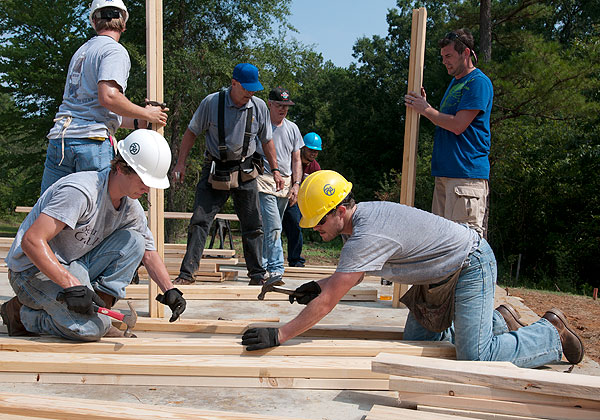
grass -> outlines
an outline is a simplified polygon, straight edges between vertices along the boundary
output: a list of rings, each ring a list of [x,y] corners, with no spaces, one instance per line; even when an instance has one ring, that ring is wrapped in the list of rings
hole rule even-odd
[[[15,237],[21,222],[24,218],[12,218],[7,219],[0,219],[0,237]]]

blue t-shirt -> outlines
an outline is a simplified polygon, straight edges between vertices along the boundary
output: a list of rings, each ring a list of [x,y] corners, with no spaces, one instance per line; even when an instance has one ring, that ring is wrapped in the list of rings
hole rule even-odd
[[[464,132],[458,135],[440,127],[436,127],[432,159],[432,175],[437,177],[489,179],[490,166],[488,157],[491,143],[490,118],[493,100],[493,88],[490,80],[480,69],[476,69],[460,79],[453,78],[443,97],[439,111],[446,114],[456,115],[460,110],[472,110],[476,109],[480,111]]]

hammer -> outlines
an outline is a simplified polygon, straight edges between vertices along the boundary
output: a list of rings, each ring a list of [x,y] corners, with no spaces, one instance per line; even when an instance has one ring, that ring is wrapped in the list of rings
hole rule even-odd
[[[97,313],[106,315],[110,317],[118,320],[124,323],[127,327],[124,333],[125,337],[132,337],[132,331],[137,321],[137,314],[131,302],[127,301],[128,305],[130,309],[130,314],[125,314],[111,310],[106,308],[100,307],[94,304],[94,309]]]
[[[275,276],[266,281],[262,288],[260,293],[258,296],[258,300],[264,300],[265,294],[269,292],[275,292],[282,293],[288,295],[293,295],[296,291],[275,286],[275,284],[280,284],[281,276]]]

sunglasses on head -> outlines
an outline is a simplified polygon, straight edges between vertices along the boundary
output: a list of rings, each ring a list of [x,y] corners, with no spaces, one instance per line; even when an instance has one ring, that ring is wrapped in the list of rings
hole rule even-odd
[[[469,47],[465,42],[461,40],[461,36],[457,34],[454,32],[450,32],[446,34],[444,38],[450,41],[456,41],[460,42],[469,49],[472,56],[474,57],[475,65],[477,65],[478,61],[477,55],[473,49],[473,48]]]

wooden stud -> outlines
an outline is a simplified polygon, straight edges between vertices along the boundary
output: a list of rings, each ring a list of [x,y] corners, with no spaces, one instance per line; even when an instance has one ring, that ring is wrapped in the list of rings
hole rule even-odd
[[[148,99],[163,103],[163,41],[162,0],[146,0],[146,45],[147,67],[147,91]],[[164,257],[164,190],[151,188],[148,197],[148,223],[154,238],[156,248],[161,258]],[[147,296],[150,316],[160,318],[164,317],[164,306],[158,303],[155,298],[160,291],[155,282],[149,281]],[[165,134],[162,128],[154,127],[161,134]]]
[[[183,407],[175,407],[168,405],[155,405],[119,402],[114,401],[92,400],[54,396],[31,395],[12,393],[0,393],[0,411],[3,419],[8,415],[25,415],[29,418],[64,420],[138,420],[142,419],[165,420],[245,420],[249,419],[258,420],[274,420],[278,419],[285,420],[287,417],[244,413],[239,413],[198,409]]]
[[[416,181],[416,166],[420,115],[414,110],[408,108],[407,107],[405,121],[404,150],[401,183],[401,188],[400,203],[410,206],[414,206],[414,200]],[[408,91],[420,92],[423,81],[423,74],[427,12],[425,8],[413,9],[411,35],[411,45],[409,61]],[[400,300],[401,296],[408,290],[408,285],[402,285],[395,282],[393,290],[392,306],[395,308],[401,307]]]
[[[438,342],[412,342],[377,340],[342,340],[295,338],[278,347],[262,350],[247,352],[241,344],[239,337],[179,338],[138,338],[134,340],[127,338],[105,338],[97,342],[77,343],[55,338],[9,338],[0,340],[0,351],[51,353],[122,354],[198,355],[243,355],[247,357],[274,356],[374,357],[381,352],[441,358],[455,359],[455,350],[453,344]]]
[[[165,319],[139,317],[134,330],[139,331],[168,332],[218,334],[232,334],[241,335],[247,329],[253,327],[281,327],[285,323],[273,322],[262,320],[216,320],[182,319],[172,323]],[[301,334],[302,337],[350,338],[369,340],[402,340],[403,334],[403,328],[390,326],[372,326],[325,324],[318,324]],[[125,326],[120,322],[113,319],[113,325],[124,330]]]

